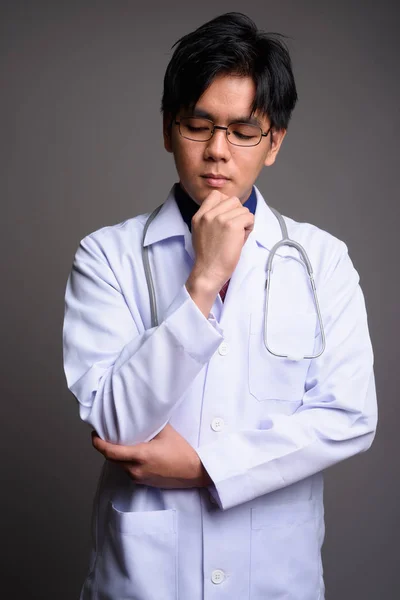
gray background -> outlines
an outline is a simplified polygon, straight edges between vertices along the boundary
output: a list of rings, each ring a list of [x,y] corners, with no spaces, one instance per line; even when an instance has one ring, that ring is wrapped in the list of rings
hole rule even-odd
[[[326,477],[327,534],[324,553],[327,600],[394,600],[399,598],[399,461],[397,435],[399,372],[398,194],[399,94],[399,24],[397,2],[230,1],[189,3],[179,0],[164,3],[123,1],[63,2],[1,2],[0,26],[1,106],[1,160],[2,354],[1,358],[2,438],[2,598],[77,600],[88,562],[90,510],[101,459],[91,448],[89,428],[80,422],[75,401],[67,390],[62,369],[61,337],[65,284],[79,240],[90,231],[151,209],[163,201],[175,178],[172,158],[163,151],[159,107],[164,72],[176,39],[215,15],[231,10],[243,10],[263,28],[288,34],[300,99],[276,166],[263,172],[258,183],[268,202],[293,218],[312,222],[345,240],[361,277],[375,352],[381,420],[373,449],[329,470]]]

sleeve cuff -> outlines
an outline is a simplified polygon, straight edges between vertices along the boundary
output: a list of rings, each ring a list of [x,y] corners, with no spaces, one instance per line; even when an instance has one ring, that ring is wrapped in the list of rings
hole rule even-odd
[[[207,444],[195,450],[213,483],[207,488],[211,496],[221,509],[225,510],[252,500],[257,497],[281,487],[284,483],[278,467],[277,461],[271,461],[266,469],[262,461],[260,468],[250,468],[246,461],[246,448],[242,453],[236,435],[213,443]]]
[[[207,362],[223,340],[223,331],[212,312],[206,319],[192,298],[184,285],[168,309],[166,313],[164,324],[179,344],[189,354],[199,362],[203,363]]]

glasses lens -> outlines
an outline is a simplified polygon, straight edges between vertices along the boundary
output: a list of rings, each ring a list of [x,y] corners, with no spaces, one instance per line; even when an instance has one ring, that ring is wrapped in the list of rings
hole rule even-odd
[[[241,123],[237,123],[229,125],[227,133],[229,142],[234,145],[243,146],[251,146],[256,145],[260,142],[261,138],[261,130],[258,126],[249,124]]]
[[[211,138],[213,126],[212,122],[206,119],[198,118],[194,117],[180,118],[180,132],[182,136],[188,139],[196,141],[206,141]]]

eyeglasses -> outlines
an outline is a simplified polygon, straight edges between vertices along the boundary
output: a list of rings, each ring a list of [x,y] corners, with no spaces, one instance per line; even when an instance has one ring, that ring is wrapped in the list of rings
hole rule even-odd
[[[206,142],[211,139],[216,129],[224,130],[229,143],[236,146],[256,146],[261,142],[262,138],[268,136],[272,128],[271,126],[267,132],[263,132],[259,126],[246,123],[230,123],[227,127],[215,125],[211,120],[205,118],[193,117],[184,117],[179,120],[175,120],[175,124],[179,126],[179,132],[181,136],[187,139],[198,142]]]

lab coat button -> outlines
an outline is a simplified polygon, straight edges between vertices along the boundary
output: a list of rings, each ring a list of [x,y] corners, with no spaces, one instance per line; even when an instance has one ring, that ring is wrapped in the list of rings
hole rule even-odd
[[[211,579],[214,584],[218,584],[222,583],[225,579],[225,574],[222,570],[218,569],[217,569],[212,572],[212,574]]]
[[[222,431],[224,427],[224,420],[221,418],[214,418],[211,423],[211,429],[212,427],[213,431],[218,432]]]
[[[219,347],[218,350],[218,351],[221,356],[225,356],[229,351],[229,346],[226,342],[222,342]]]

